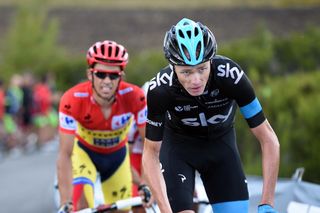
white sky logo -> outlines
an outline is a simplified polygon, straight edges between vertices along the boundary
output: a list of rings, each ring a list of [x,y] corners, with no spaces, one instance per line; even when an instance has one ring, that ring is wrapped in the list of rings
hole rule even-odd
[[[221,77],[225,77],[228,78],[230,77],[235,80],[234,83],[235,84],[237,84],[240,80],[244,73],[243,71],[238,69],[238,67],[231,67],[230,69],[230,65],[228,62],[226,65],[222,64],[218,66],[218,71],[219,71],[217,75]]]
[[[186,177],[182,174],[178,174],[179,177],[180,175],[182,183],[186,180]]]
[[[159,72],[157,75],[157,76],[152,79],[151,79],[150,83],[149,88],[150,91],[154,89],[156,86],[160,86],[162,84],[169,84],[170,87],[172,84],[172,82],[173,72],[169,73],[171,74],[163,73],[161,76]]]
[[[164,169],[162,168],[162,164],[160,162],[160,169],[162,173],[164,173]]]

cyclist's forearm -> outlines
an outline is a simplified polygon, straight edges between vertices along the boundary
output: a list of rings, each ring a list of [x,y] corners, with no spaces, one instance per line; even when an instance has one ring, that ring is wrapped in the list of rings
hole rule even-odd
[[[266,203],[272,205],[274,205],[274,198],[275,188],[277,180],[279,167],[279,146],[276,138],[270,138],[269,141],[262,144],[262,154],[263,176],[263,189],[261,203]]]
[[[268,121],[266,121],[257,127],[252,130],[255,135],[259,141],[261,146],[262,154],[263,178],[263,189],[261,203],[264,204],[268,204],[273,205],[274,201],[274,196],[276,183],[278,175],[280,154],[279,143],[278,139],[276,135]]]
[[[57,163],[58,183],[60,198],[60,203],[63,204],[71,200],[72,196],[72,170],[71,159],[65,156],[59,155],[58,158]]]
[[[150,188],[151,188],[152,194],[157,202],[161,212],[165,212],[168,213],[172,212],[171,208],[170,207],[169,201],[167,197],[166,188],[163,176],[160,169],[160,165],[158,153],[153,152],[152,150],[148,149],[148,145],[145,144],[145,147],[142,160],[143,164],[144,176]]]

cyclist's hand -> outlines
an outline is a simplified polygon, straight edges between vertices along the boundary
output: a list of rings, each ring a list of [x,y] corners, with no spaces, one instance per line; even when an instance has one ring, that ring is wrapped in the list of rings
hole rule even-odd
[[[262,204],[258,206],[258,213],[279,213],[270,205],[266,204]]]
[[[141,184],[138,188],[138,190],[141,197],[142,195],[142,201],[143,199],[144,206],[149,207],[150,207],[153,201],[152,200],[152,195],[150,189],[147,185],[143,184]]]
[[[73,203],[70,201],[64,204],[59,208],[58,213],[71,213],[73,209]]]

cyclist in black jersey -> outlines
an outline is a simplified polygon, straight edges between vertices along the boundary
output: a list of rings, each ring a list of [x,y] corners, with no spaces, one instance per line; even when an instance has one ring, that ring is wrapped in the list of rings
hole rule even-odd
[[[262,198],[258,209],[258,213],[275,213],[274,207],[274,195],[279,165],[279,143],[276,135],[263,113],[262,108],[256,96],[253,88],[248,78],[240,66],[227,57],[216,55],[217,46],[214,35],[207,27],[199,22],[184,18],[168,31],[164,39],[164,53],[169,62],[169,66],[161,70],[150,82],[147,99],[148,107],[148,115],[146,131],[146,140],[143,155],[143,165],[146,177],[161,211],[165,213],[176,212],[188,213],[193,212],[192,208],[195,173],[196,169],[200,174],[209,200],[215,213],[247,213],[249,208],[247,182],[242,167],[237,147],[234,126],[235,111],[238,105],[251,130],[260,143],[262,152],[263,180]]]

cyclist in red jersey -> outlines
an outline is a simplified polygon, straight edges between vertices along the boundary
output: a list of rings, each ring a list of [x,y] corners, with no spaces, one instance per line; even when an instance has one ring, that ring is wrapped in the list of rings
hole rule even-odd
[[[123,46],[113,41],[107,41],[97,42],[88,49],[87,56],[88,67],[87,72],[88,81],[78,84],[65,92],[61,99],[59,109],[59,128],[60,144],[57,163],[58,182],[61,204],[59,212],[63,213],[87,207],[95,207],[93,187],[97,177],[97,172],[100,173],[102,189],[106,205],[119,200],[131,197],[132,181],[130,166],[128,146],[128,132],[134,118],[140,134],[144,138],[146,118],[146,101],[144,93],[139,87],[121,80],[128,61],[128,53]],[[149,193],[148,188],[144,185],[142,192]],[[128,208],[118,212],[129,212]]]

